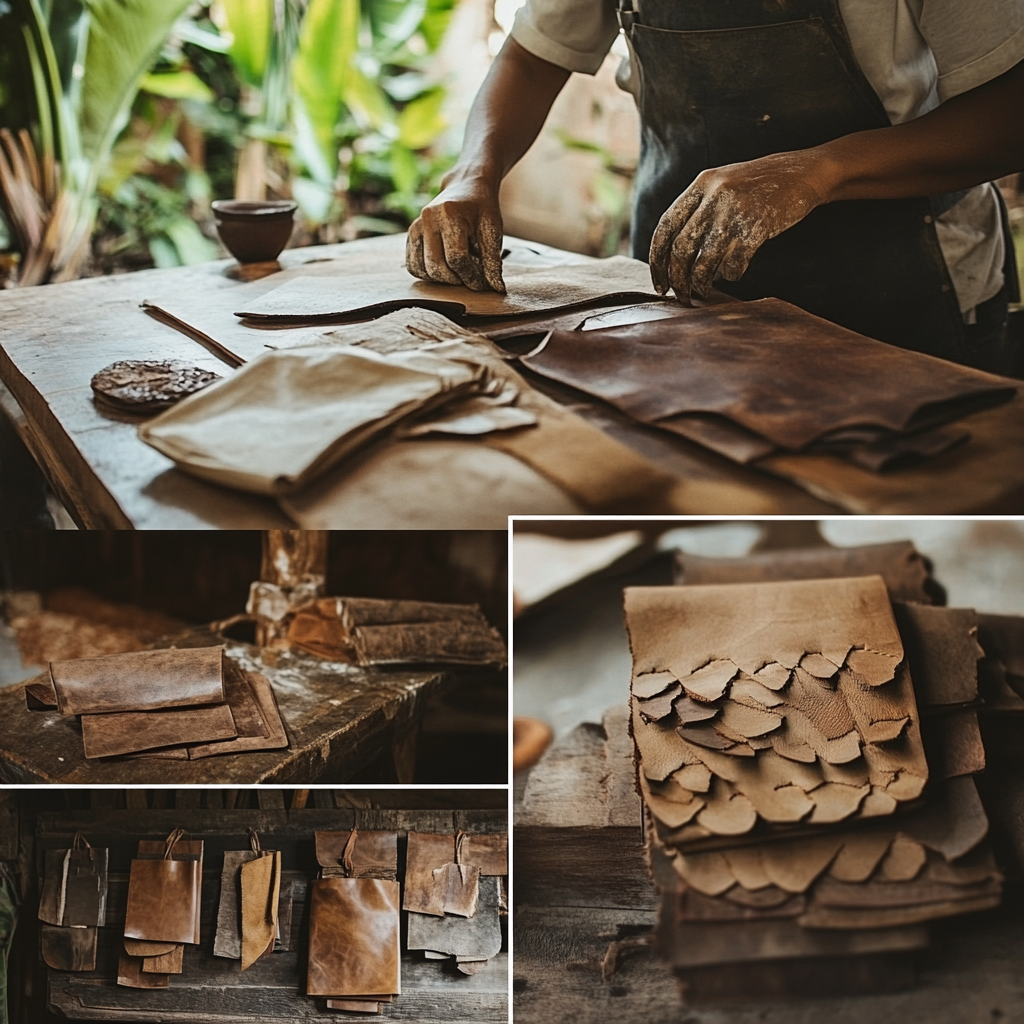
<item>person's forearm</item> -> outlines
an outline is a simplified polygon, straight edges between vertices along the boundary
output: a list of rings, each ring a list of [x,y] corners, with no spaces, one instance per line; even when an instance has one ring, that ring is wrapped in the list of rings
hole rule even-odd
[[[1024,169],[1024,62],[993,81],[952,99],[920,118],[896,126],[852,134],[806,152],[811,172],[819,181],[824,201],[902,198],[958,191]]]
[[[461,154],[457,163],[445,178],[445,186],[458,179],[477,178],[497,189],[504,177],[535,141],[557,96],[571,73],[533,55],[509,38],[496,58],[472,106],[467,122]]]

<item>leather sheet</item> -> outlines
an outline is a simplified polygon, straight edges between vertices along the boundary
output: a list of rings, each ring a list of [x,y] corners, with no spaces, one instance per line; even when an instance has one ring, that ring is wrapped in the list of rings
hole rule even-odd
[[[229,739],[236,736],[237,732],[231,711],[227,703],[193,708],[170,708],[158,711],[125,712],[96,715],[86,714],[81,717],[84,752],[87,759],[113,756],[154,749]]]
[[[309,886],[310,920],[307,994],[313,996],[363,996],[396,995],[400,993],[399,882],[384,879],[331,877],[312,881]]]
[[[193,942],[200,881],[197,862],[168,860],[134,860],[131,866],[125,928],[125,935],[130,938],[178,943]]]
[[[223,863],[213,955],[240,960],[242,955],[241,938],[241,912],[240,905],[241,883],[241,869],[244,864],[256,859],[257,855],[253,850],[225,850]]]
[[[204,844],[202,840],[187,840],[179,838],[173,845],[170,857],[176,861],[180,860],[197,864],[195,872],[200,884],[202,879]],[[137,854],[138,861],[164,859],[167,841],[153,840],[139,840]],[[200,905],[201,889],[198,889],[193,901],[194,911],[192,938],[184,941],[199,945],[200,939]],[[166,942],[171,940],[152,940]]]
[[[76,846],[69,849],[46,850],[44,856],[44,874],[40,894],[38,919],[53,926],[94,928],[106,924],[106,908],[108,888],[108,849],[88,846],[81,840],[76,840]]]
[[[45,963],[54,969],[68,971],[92,971],[96,969],[96,961],[98,934],[96,927],[79,928],[61,927],[44,923],[40,924],[41,954]]]
[[[894,608],[897,621],[915,677],[919,703],[936,707],[970,704],[978,698],[977,663],[986,654],[978,642],[978,615],[973,609],[927,607],[914,604],[895,603]]]
[[[151,710],[220,703],[224,701],[223,672],[223,646],[209,648],[161,649],[50,663],[50,673],[60,713],[65,716]]]
[[[396,832],[357,830],[354,839],[349,847],[352,832],[347,830],[339,831],[318,830],[314,833],[315,851],[318,864],[326,871],[338,870],[350,877],[369,877],[393,880],[397,879],[398,857]]]
[[[169,987],[169,975],[156,973],[144,972],[144,958],[123,954],[119,957],[117,984],[126,987],[146,989],[161,989]]]
[[[188,753],[190,760],[225,754],[235,754],[248,751],[288,748],[289,744],[287,733],[273,690],[268,679],[262,674],[240,669],[231,662],[226,662],[227,673],[225,686],[228,702],[238,737],[219,742],[197,743],[198,737],[191,738]]]
[[[471,917],[447,915],[441,917],[415,912],[408,914],[408,949],[413,950],[430,950],[448,955],[474,960],[488,960],[497,955],[501,947],[501,932],[499,910],[501,903],[501,890],[500,879],[496,877],[482,877],[479,882],[479,896],[475,915]]]
[[[522,359],[531,370],[605,400],[641,422],[660,425],[681,414],[720,417],[789,452],[803,451],[840,431],[859,430],[873,439],[929,428],[1013,398],[1017,387],[1012,381],[865,338],[775,299],[763,299],[738,305],[729,304],[694,310],[690,316],[590,332],[552,332],[543,347]]]
[[[279,851],[261,851],[257,857],[240,865],[241,905],[241,969],[246,970],[262,956],[273,949],[277,930],[281,875],[281,856]]]

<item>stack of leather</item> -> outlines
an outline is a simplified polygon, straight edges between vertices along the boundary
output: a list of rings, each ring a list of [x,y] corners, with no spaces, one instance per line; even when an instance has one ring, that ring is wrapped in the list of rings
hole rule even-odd
[[[40,896],[38,915],[40,922],[42,956],[47,965],[59,970],[76,971],[91,971],[96,969],[97,929],[105,925],[108,888],[108,849],[91,847],[82,833],[77,832],[70,849],[46,850],[44,865],[44,878]]]
[[[292,646],[326,659],[365,666],[424,663],[471,665],[504,665],[507,652],[500,634],[488,624],[478,606],[364,598],[321,598],[298,610],[290,622],[286,638]]]
[[[998,905],[1002,879],[986,840],[988,822],[972,776],[986,765],[977,718],[977,618],[973,611],[891,603],[884,579],[873,576],[822,580],[628,589],[626,612],[633,654],[632,719],[640,787],[646,807],[652,873],[662,898],[656,944],[694,995],[751,994],[897,988],[912,980],[908,952],[927,943],[926,921]]]
[[[366,1013],[382,1013],[382,1007],[400,994],[400,887],[397,878],[397,833],[353,830],[349,831],[319,831],[315,833],[316,856],[321,867],[320,877],[309,884],[310,915],[307,995],[327,997],[327,1009]]]
[[[501,949],[501,916],[508,906],[503,881],[507,873],[507,834],[468,834],[460,831],[456,834],[409,832],[403,908],[408,912],[408,949],[423,950],[426,960],[454,960],[458,970],[466,974],[478,974]]]
[[[221,754],[288,747],[288,740],[270,682],[259,673],[249,672],[224,657],[223,646],[199,648],[150,650],[49,663],[49,674],[25,685],[26,699],[30,710],[56,712],[65,716],[80,716],[85,757],[144,756],[180,759],[195,759]]]
[[[214,955],[241,960],[241,970],[245,970],[258,960],[278,948],[287,947],[290,930],[290,896],[287,901],[288,911],[283,922],[280,915],[282,892],[281,857],[280,851],[263,850],[255,832],[250,835],[251,851],[226,850],[224,856],[214,950]]]
[[[150,989],[168,988],[170,974],[182,974],[184,945],[198,945],[200,941],[200,915],[203,849],[202,840],[183,840],[184,830],[176,829],[163,841],[140,840],[136,859],[131,862],[124,934],[124,950],[119,959],[117,984],[128,987]]]

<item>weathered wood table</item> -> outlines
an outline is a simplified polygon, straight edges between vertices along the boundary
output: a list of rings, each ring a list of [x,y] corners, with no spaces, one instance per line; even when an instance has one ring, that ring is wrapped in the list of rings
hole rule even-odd
[[[201,265],[82,280],[60,285],[0,292],[0,408],[13,423],[77,525],[87,528],[218,529],[272,528],[293,525],[273,500],[212,485],[174,469],[172,462],[136,438],[137,424],[102,411],[93,403],[89,380],[102,367],[122,359],[180,359],[225,375],[237,362],[197,335],[190,336],[146,314],[139,306],[145,300],[176,293],[184,303],[215,304],[215,294],[241,286],[232,260]],[[771,457],[763,470],[743,467],[683,439],[636,424],[604,404],[531,376],[534,384],[681,480],[692,484],[692,505],[671,511],[719,514],[856,512],[921,514],[1024,511],[1024,394],[1006,406],[965,418],[973,440],[921,466],[880,476],[853,469],[831,457]],[[391,255],[400,263],[404,235],[285,251],[279,260],[285,269],[346,254]],[[578,262],[587,258],[530,243],[539,265]],[[856,499],[838,505],[828,482],[837,475],[858,492]],[[372,525],[384,529],[409,524],[395,511],[382,506]],[[795,468],[805,481],[801,488],[788,481]],[[624,512],[670,511],[665,509],[620,509]]]
[[[507,831],[507,813],[495,810],[362,810],[294,809],[289,811],[247,810],[125,810],[46,813],[38,817],[35,860],[40,867],[45,849],[67,847],[77,830],[82,830],[91,844],[109,849],[110,878],[107,917],[110,926],[99,929],[96,972],[65,972],[46,969],[49,1010],[66,1019],[143,1022],[225,1024],[271,1020],[327,1024],[345,1016],[327,1010],[323,999],[305,996],[306,940],[308,929],[304,883],[317,875],[312,833],[318,829],[379,829],[399,832],[399,861],[402,865],[407,831],[492,833]],[[186,946],[182,974],[172,976],[167,990],[140,990],[115,985],[127,894],[128,867],[140,838],[162,839],[174,828],[186,828],[189,837],[204,840],[200,945]],[[281,850],[283,883],[293,883],[292,950],[273,952],[242,973],[238,961],[212,955],[223,851],[249,848],[249,828],[258,830],[264,848]],[[481,973],[467,977],[447,964],[424,959],[421,953],[402,952],[402,994],[383,1008],[384,1017],[416,1024],[498,1024],[508,1020],[508,957],[504,949]]]
[[[450,691],[472,677],[466,670],[399,670],[361,669],[290,652],[261,651],[250,645],[227,641],[227,654],[248,669],[262,672],[271,682],[290,741],[288,749],[221,755],[190,761],[159,759],[85,759],[78,718],[27,710],[22,683],[0,691],[0,782],[17,784],[224,785],[279,783],[342,782],[368,770],[381,781],[413,783],[417,736],[429,698]],[[225,641],[209,633],[197,632],[175,640],[175,646],[207,646]]]

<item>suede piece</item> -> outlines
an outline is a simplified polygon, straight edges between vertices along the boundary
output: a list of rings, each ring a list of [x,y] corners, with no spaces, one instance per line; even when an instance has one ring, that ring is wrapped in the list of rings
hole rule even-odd
[[[397,881],[369,878],[336,878],[316,879],[309,886],[310,908],[309,956],[306,994],[335,997],[393,995],[400,994],[400,952],[399,921],[400,887]]]
[[[1017,387],[1009,380],[869,339],[816,317],[778,299],[760,299],[738,307],[730,304],[695,310],[684,320],[663,320],[586,333],[553,331],[543,348],[521,360],[532,370],[605,400],[642,422],[657,424],[660,419],[688,413],[718,414],[789,450],[801,450],[832,431],[863,426],[896,432],[948,422],[975,410],[1011,400]]]
[[[933,706],[967,704],[977,700],[977,663],[986,654],[978,642],[978,615],[973,609],[933,607],[897,602],[892,606],[914,676],[919,704]]]
[[[183,970],[183,961],[184,945],[177,944],[167,953],[143,958],[142,971],[148,974],[181,974]]]
[[[123,954],[119,957],[117,981],[118,986],[145,989],[163,989],[169,987],[169,974],[147,973],[143,971],[144,959]]]
[[[435,891],[433,872],[455,861],[455,838],[454,834],[409,832],[407,838],[407,849],[403,909],[409,911],[436,916],[443,916],[444,911],[439,902],[439,893]]]
[[[479,868],[470,865],[450,863],[433,871],[433,899],[442,909],[445,915],[452,914],[463,917],[473,917],[476,912],[479,894],[480,875]]]
[[[98,930],[94,927],[79,928],[63,927],[40,923],[41,951],[44,962],[51,968],[67,971],[91,971],[96,969],[96,961]]]
[[[277,917],[280,888],[280,851],[263,851],[257,858],[241,864],[240,873],[241,895],[241,969],[246,970],[274,945],[277,928]]]
[[[132,860],[130,875],[124,936],[131,938],[178,943],[193,943],[200,883],[199,864],[194,861],[160,860]]]
[[[220,703],[224,702],[223,669],[223,646],[209,648],[161,649],[50,663],[50,672],[60,713],[64,715],[97,714],[126,711],[137,711]]]
[[[213,952],[215,956],[240,959],[242,954],[240,896],[241,892],[241,870],[243,865],[256,859],[258,855],[252,850],[227,850],[224,854],[215,938]]]
[[[385,879],[397,879],[398,860],[396,832],[358,830],[350,853],[351,867],[345,870],[352,877],[373,877]],[[351,832],[318,830],[314,833],[315,849],[318,864],[325,869],[344,867],[343,857]]]
[[[227,704],[216,704],[207,706],[146,711],[81,715],[84,752],[88,760],[193,743],[223,740],[236,736],[237,732],[231,710]]]
[[[426,949],[476,960],[487,960],[497,955],[501,948],[501,930],[499,912],[501,897],[500,879],[495,877],[480,878],[478,903],[476,914],[469,918],[448,915],[441,917],[418,913],[408,914],[408,946],[409,950]]]

